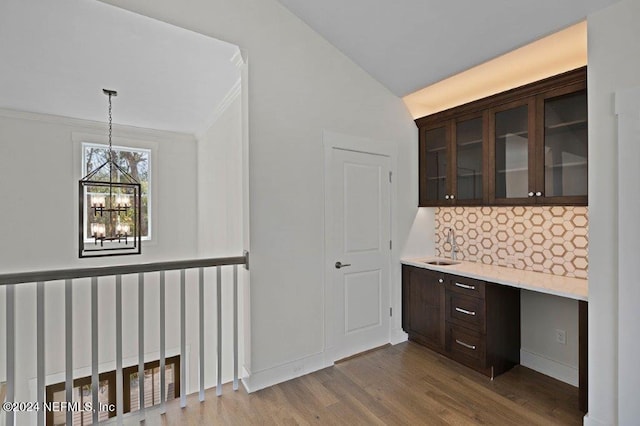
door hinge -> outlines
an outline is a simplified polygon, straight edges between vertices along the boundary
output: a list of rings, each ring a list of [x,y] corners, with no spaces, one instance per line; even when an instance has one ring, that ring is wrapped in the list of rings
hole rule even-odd
[[[392,317],[392,307],[390,307],[390,317]]]
[[[391,251],[392,249],[392,240],[390,240],[390,242],[389,247]]]
[[[392,173],[393,172],[389,171],[389,181],[391,184],[392,180]]]

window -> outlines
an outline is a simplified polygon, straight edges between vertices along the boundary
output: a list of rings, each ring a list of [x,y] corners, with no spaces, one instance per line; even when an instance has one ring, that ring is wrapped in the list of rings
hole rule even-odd
[[[113,148],[116,163],[134,178],[138,180],[141,185],[141,235],[144,240],[151,240],[151,150],[147,149],[115,146]],[[90,143],[82,143],[82,176],[86,176],[87,174],[96,169],[108,160],[108,148],[106,145]],[[108,168],[99,172],[107,174],[104,176],[97,176],[108,180]],[[86,205],[84,215],[90,215],[90,205]],[[85,230],[85,240],[89,241],[87,233],[90,231]]]
[[[139,397],[138,365],[123,368],[123,413],[140,410]],[[144,393],[145,407],[161,404],[161,386],[159,360],[145,363]],[[165,359],[165,393],[167,401],[180,396],[180,355]],[[117,404],[116,389],[116,370],[99,374],[99,404]],[[92,402],[91,381],[91,376],[74,379],[73,401],[67,401],[80,404]],[[61,382],[46,387],[46,402],[66,402],[65,383]],[[47,411],[46,422],[48,426],[65,426],[66,416],[66,411]],[[75,411],[73,418],[73,426],[83,426],[92,424],[92,413],[88,411]],[[99,411],[99,417],[100,422],[116,415],[117,410],[110,411]]]

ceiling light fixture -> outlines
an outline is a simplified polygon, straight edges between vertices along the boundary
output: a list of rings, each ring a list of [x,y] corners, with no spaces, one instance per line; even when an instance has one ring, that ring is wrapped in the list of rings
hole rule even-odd
[[[108,96],[109,102],[108,116],[109,122],[108,140],[109,144],[105,162],[93,170],[87,170],[88,174],[79,181],[79,258],[136,254],[141,254],[141,184],[126,171],[124,166],[119,165],[118,154],[113,150],[112,141],[112,97],[117,96],[117,91],[103,89],[104,94]]]

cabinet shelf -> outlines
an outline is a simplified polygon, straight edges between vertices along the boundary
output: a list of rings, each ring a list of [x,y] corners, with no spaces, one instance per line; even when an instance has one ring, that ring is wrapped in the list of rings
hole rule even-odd
[[[523,130],[525,131],[515,132],[511,132],[499,135],[496,135],[495,139],[501,139],[505,138],[509,136],[524,136],[529,134],[528,130]]]
[[[545,126],[545,129],[553,130],[557,129],[561,129],[569,127],[586,127],[587,125],[587,120],[585,119],[579,119],[581,120],[577,120],[571,121],[558,123],[550,125]]]

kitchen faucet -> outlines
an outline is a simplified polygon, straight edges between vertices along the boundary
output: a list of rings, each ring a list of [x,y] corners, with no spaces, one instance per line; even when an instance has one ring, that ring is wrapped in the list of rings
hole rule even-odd
[[[458,251],[458,247],[456,241],[455,233],[454,229],[450,227],[446,227],[444,232],[448,231],[447,234],[446,241],[444,242],[452,244],[451,245],[451,251],[450,256],[452,260],[456,260],[456,254]]]

